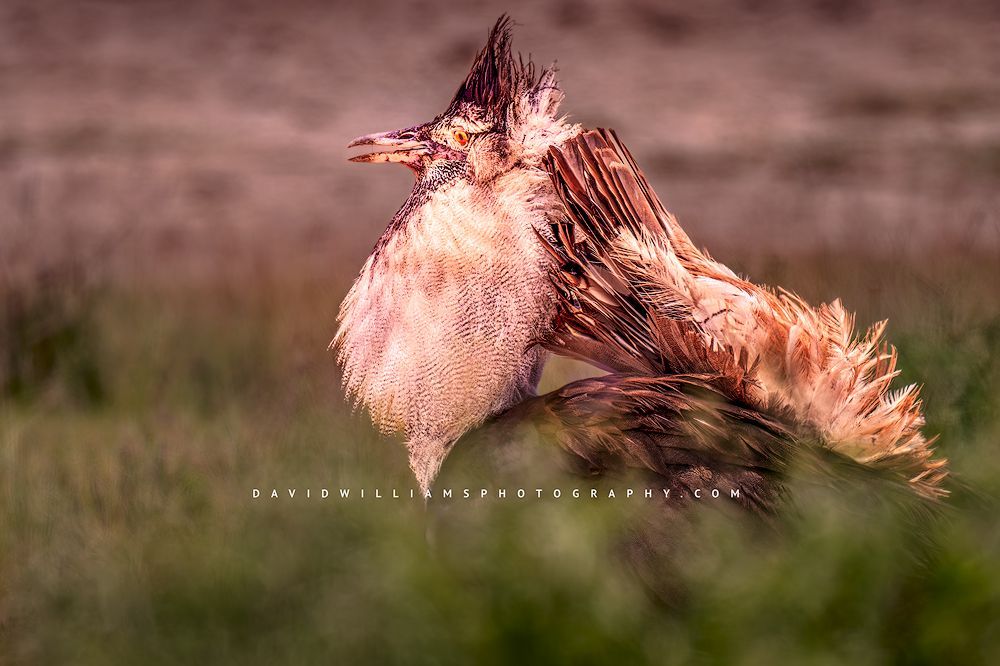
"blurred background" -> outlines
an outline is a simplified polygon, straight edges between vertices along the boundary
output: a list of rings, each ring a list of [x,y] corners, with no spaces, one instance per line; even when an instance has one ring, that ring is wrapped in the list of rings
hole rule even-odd
[[[755,663],[997,663],[1000,628],[1000,534],[996,522],[1000,467],[1000,6],[993,2],[779,0],[484,2],[206,2],[1,0],[0,5],[0,663],[175,663],[179,662],[506,663],[512,660]],[[344,146],[353,136],[425,122],[443,110],[498,14],[516,19],[514,46],[542,64],[558,59],[568,112],[577,123],[615,128],[695,241],[755,281],[781,284],[816,302],[842,297],[862,326],[889,317],[889,338],[900,347],[903,382],[923,382],[928,421],[957,477],[947,511],[915,533],[904,511],[828,490],[810,490],[779,540],[764,543],[708,513],[679,574],[692,593],[682,609],[664,610],[612,558],[616,508],[554,503],[482,507],[480,526],[446,549],[428,547],[420,503],[358,504],[250,500],[252,487],[410,486],[403,448],[379,438],[344,405],[329,343],[340,299],[412,182],[406,169],[348,164]],[[588,371],[557,361],[545,373],[548,389]]]

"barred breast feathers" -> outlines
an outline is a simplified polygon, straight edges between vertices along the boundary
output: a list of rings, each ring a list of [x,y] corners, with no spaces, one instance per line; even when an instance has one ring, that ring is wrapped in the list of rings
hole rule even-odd
[[[398,431],[438,439],[454,439],[484,419],[533,393],[541,357],[532,349],[554,317],[554,293],[548,278],[547,256],[535,239],[534,225],[550,210],[561,210],[545,171],[539,169],[508,173],[486,190],[463,179],[437,191],[385,242],[382,251],[369,258],[341,307],[338,331],[330,347],[336,347],[347,391],[357,405],[367,406],[376,425],[385,433]]]

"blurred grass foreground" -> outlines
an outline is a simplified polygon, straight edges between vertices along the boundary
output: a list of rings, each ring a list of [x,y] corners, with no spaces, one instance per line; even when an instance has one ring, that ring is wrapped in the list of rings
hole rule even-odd
[[[608,9],[598,3],[482,5],[461,16],[432,4],[365,3],[364,10],[303,1],[286,10],[269,3],[39,3],[9,2],[0,7],[0,456],[0,664],[510,663],[993,664],[1000,662],[1000,187],[1000,86],[996,10],[973,2],[956,10],[859,3],[708,3],[702,8],[637,2]],[[415,123],[436,114],[500,8],[522,21],[525,45],[559,50],[572,112],[582,123],[615,125],[697,243],[756,281],[781,284],[816,302],[841,297],[863,325],[888,316],[905,382],[923,383],[929,431],[953,466],[952,495],[936,515],[829,484],[804,482],[769,534],[705,505],[672,565],[682,597],[668,607],[652,597],[616,555],[626,502],[553,499],[473,502],[458,529],[440,535],[419,499],[340,499],[338,489],[413,488],[402,448],[381,439],[344,404],[328,343],[339,301],[408,184],[406,174],[344,165],[340,146],[353,135]],[[377,28],[390,46],[373,61],[379,86],[353,63],[369,51]],[[571,363],[553,363],[543,381],[549,390],[584,371]],[[608,61],[587,50],[598,36],[610,45]],[[609,97],[592,92],[600,79],[620,87]],[[653,82],[641,62],[666,62]]]
[[[476,504],[473,526],[436,547],[425,539],[429,521],[420,500],[339,499],[338,488],[413,488],[402,450],[379,440],[340,403],[335,376],[312,315],[335,307],[336,294],[304,276],[244,277],[255,288],[234,293],[229,283],[132,291],[117,286],[84,295],[39,280],[39,291],[5,299],[5,380],[0,412],[0,648],[4,663],[245,663],[330,661],[337,663],[489,663],[569,661],[580,663],[685,663],[700,654],[725,663],[771,663],[791,656],[796,663],[989,663],[999,654],[1000,536],[997,527],[1000,320],[987,268],[957,256],[945,261],[844,266],[845,258],[830,256],[779,264],[763,275],[815,294],[827,290],[826,274],[864,314],[892,309],[906,379],[925,382],[929,424],[960,481],[941,516],[915,527],[907,509],[833,487],[802,488],[795,512],[783,517],[782,537],[762,542],[736,520],[708,510],[678,560],[680,581],[689,594],[679,609],[666,610],[648,596],[614,554],[622,502],[561,500],[491,501]]]

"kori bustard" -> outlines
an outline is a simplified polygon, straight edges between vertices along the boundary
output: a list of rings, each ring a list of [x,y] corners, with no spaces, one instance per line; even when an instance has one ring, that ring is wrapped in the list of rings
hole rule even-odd
[[[946,468],[920,430],[923,422],[917,386],[891,389],[897,356],[882,340],[884,323],[856,335],[852,317],[838,301],[814,308],[792,294],[752,284],[696,248],[654,192],[626,148],[611,130],[585,130],[559,113],[562,97],[553,66],[540,70],[510,52],[510,20],[501,17],[446,110],[431,121],[404,129],[359,137],[349,145],[374,148],[352,161],[400,163],[414,172],[415,186],[378,241],[342,306],[334,342],[348,395],[366,408],[381,431],[403,433],[416,481],[427,491],[458,439],[490,418],[512,409],[540,412],[557,425],[550,441],[593,475],[615,466],[640,468],[683,486],[688,475],[711,475],[756,489],[743,495],[748,506],[766,509],[788,459],[807,446],[885,475],[924,496],[939,496]],[[542,367],[551,352],[585,360],[610,374],[575,382],[547,396],[534,397]]]

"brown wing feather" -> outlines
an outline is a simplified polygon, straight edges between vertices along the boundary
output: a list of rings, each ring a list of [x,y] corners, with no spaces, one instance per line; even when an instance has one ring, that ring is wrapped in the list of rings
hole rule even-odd
[[[552,275],[561,297],[558,325],[545,344],[556,353],[592,361],[613,372],[642,372],[651,375],[687,373],[709,376],[711,383],[733,398],[751,402],[759,392],[749,358],[721,345],[708,344],[704,333],[682,302],[673,308],[663,307],[663,286],[640,281],[618,260],[616,243],[623,228],[633,234],[654,233],[675,241],[687,258],[701,256],[678,225],[665,211],[617,138],[608,130],[596,130],[551,151],[548,164],[556,189],[570,214],[554,228],[555,243],[539,237],[560,266]]]
[[[814,309],[788,292],[777,293],[744,280],[696,248],[671,214],[663,207],[627,149],[611,130],[588,131],[550,151],[547,167],[568,215],[553,228],[552,239],[540,238],[557,263],[552,278],[560,297],[557,325],[545,345],[554,352],[591,361],[611,371],[648,375],[694,374],[734,404],[758,413],[777,415],[794,427],[802,441],[820,441],[822,446],[873,468],[907,478],[912,488],[925,496],[943,495],[940,484],[946,473],[946,461],[933,458],[932,442],[919,432],[923,421],[915,386],[894,394],[888,387],[895,374],[895,352],[881,343],[882,326],[875,326],[865,337],[855,337],[852,319],[837,302]]]

